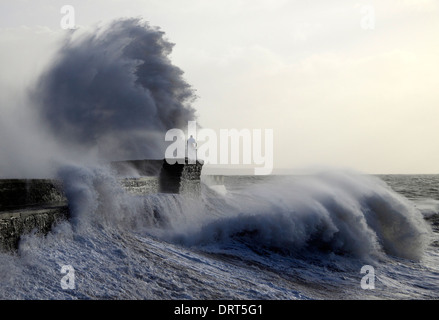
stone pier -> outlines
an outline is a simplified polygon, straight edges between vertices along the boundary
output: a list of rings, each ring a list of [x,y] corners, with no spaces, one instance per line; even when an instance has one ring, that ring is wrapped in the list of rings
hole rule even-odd
[[[0,181],[0,251],[17,249],[21,235],[34,231],[44,234],[50,231],[52,225],[58,221],[69,218],[69,209],[68,202],[64,194],[61,181],[41,179],[5,179]],[[129,192],[136,194],[165,193],[189,193],[196,196],[200,189],[200,179],[202,167],[202,163],[169,165],[165,160],[133,160],[131,161],[120,161],[111,163],[111,166],[119,177],[122,186]]]

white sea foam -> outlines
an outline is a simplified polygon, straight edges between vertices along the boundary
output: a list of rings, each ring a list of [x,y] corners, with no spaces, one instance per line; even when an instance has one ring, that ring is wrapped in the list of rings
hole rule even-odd
[[[423,251],[428,244],[430,231],[421,214],[412,203],[394,192],[383,182],[376,178],[348,172],[328,172],[311,176],[272,179],[265,183],[250,186],[239,193],[224,199],[223,207],[216,205],[216,210],[221,215],[210,216],[208,212],[190,212],[190,225],[180,224],[174,232],[176,241],[192,246],[235,241],[243,241],[255,246],[270,247],[294,252],[300,250],[330,250],[336,253],[349,254],[359,257],[379,256],[383,253],[400,257],[417,260],[421,259]],[[199,221],[195,225],[192,221]]]
[[[405,280],[403,296],[413,297],[410,270],[422,270],[415,261],[422,258],[428,240],[429,230],[420,212],[413,203],[394,192],[379,179],[348,172],[328,172],[310,176],[269,179],[265,182],[248,184],[242,189],[222,195],[204,186],[200,199],[172,194],[133,195],[124,191],[110,171],[104,168],[90,168],[67,166],[60,170],[71,209],[71,219],[59,224],[45,237],[33,234],[23,237],[17,254],[0,254],[0,297],[8,299],[54,298],[59,299],[83,298],[102,299],[222,298],[253,299],[301,299],[311,297],[361,297],[367,294],[360,289],[358,275],[364,258],[370,260],[384,272],[376,284],[389,285],[395,290],[398,278]],[[62,265],[70,265],[75,268],[76,290],[63,290],[60,285]],[[412,283],[425,286],[427,295],[435,296],[420,276]],[[394,280],[393,270],[407,273]],[[428,251],[427,261],[431,264],[436,258]],[[388,291],[383,296],[395,297]],[[390,257],[385,261],[374,257]],[[382,294],[374,291],[371,295]],[[405,266],[398,268],[400,262]]]

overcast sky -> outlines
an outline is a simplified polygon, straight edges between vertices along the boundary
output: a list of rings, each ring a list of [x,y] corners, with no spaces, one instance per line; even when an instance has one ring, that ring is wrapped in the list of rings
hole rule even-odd
[[[198,99],[195,103],[199,125],[214,129],[274,129],[274,161],[276,168],[301,168],[310,165],[324,165],[353,168],[368,173],[439,173],[439,0],[382,0],[378,1],[324,0],[297,1],[275,0],[108,0],[97,1],[0,0],[0,85],[2,94],[0,101],[3,119],[14,112],[7,101],[18,98],[47,64],[65,30],[60,27],[61,7],[66,4],[74,6],[77,27],[83,29],[121,17],[142,17],[152,25],[160,27],[175,46],[171,56],[173,63],[185,72],[184,78],[197,90]]]

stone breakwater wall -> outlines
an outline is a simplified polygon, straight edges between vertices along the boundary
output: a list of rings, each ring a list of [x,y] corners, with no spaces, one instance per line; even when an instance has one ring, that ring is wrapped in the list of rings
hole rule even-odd
[[[0,249],[3,251],[10,251],[16,249],[19,243],[20,237],[33,231],[44,234],[50,231],[53,224],[57,222],[68,218],[68,206],[60,206],[58,207],[43,207],[36,209],[24,209],[7,212],[0,212]]]
[[[64,203],[66,200],[63,192],[61,183],[55,180],[37,179],[5,179],[0,181],[0,212],[3,211],[18,209],[22,208],[55,203]]]
[[[170,164],[163,160],[134,160],[130,161],[113,162],[112,167],[120,177],[124,177],[121,181],[126,188],[131,189],[137,192],[156,193],[176,193],[199,192],[200,188],[200,180],[203,163],[197,161],[195,164],[189,164],[184,160],[178,161],[174,164]]]
[[[69,215],[69,206],[60,181],[47,179],[2,179],[0,183],[0,251],[6,251],[13,250],[17,248],[22,235],[33,231],[39,233],[45,234],[50,231],[52,225],[58,221],[68,219]],[[198,162],[194,164],[179,164],[169,165],[165,160],[134,160],[132,161],[121,161],[112,163],[111,165],[120,178],[121,185],[129,192],[133,194],[168,193],[188,193],[197,195],[200,190],[200,180],[202,164]]]

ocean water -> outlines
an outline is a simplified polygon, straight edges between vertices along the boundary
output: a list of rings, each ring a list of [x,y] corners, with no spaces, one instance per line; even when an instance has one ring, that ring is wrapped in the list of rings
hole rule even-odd
[[[439,175],[394,175],[370,176],[348,171],[330,171],[298,176],[227,176],[223,177],[203,176],[200,194],[132,194],[123,189],[116,178],[104,168],[86,168],[71,166],[60,169],[59,176],[63,180],[71,208],[71,220],[58,223],[47,236],[32,234],[23,237],[17,253],[0,253],[0,299],[260,299],[283,300],[309,299],[439,299]],[[363,266],[368,266],[369,273],[362,273]],[[368,288],[363,288],[366,275]]]

